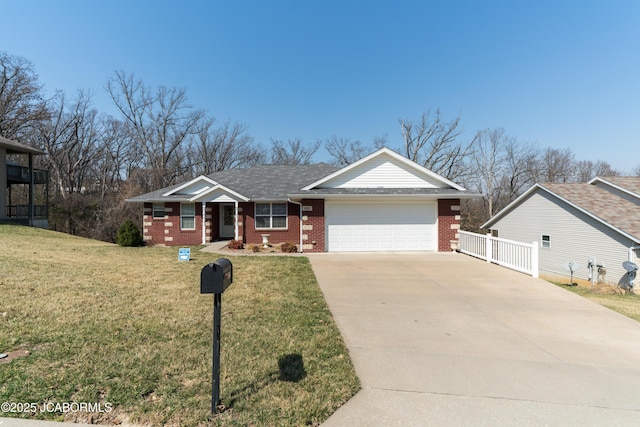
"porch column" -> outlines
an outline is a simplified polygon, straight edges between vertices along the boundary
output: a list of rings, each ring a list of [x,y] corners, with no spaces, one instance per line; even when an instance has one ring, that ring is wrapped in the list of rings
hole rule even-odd
[[[202,203],[202,210],[201,208],[202,214],[201,226],[202,228],[202,244],[205,245],[207,244],[206,239],[206,203],[204,200]]]
[[[239,207],[238,201],[234,201],[234,211],[235,209],[234,216],[234,233],[235,237],[234,238],[235,240],[239,240],[239,236],[238,217],[238,205]]]

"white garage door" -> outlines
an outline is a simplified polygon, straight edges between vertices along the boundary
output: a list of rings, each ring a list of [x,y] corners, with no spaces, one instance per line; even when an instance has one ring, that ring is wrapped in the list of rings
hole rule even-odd
[[[328,251],[411,251],[436,250],[436,203],[331,203],[325,204],[325,216],[328,245]]]

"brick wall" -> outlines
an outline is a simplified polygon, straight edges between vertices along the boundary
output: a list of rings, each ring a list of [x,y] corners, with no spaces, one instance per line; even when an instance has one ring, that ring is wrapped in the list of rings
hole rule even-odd
[[[302,239],[304,252],[325,252],[325,229],[324,206],[324,199],[306,199],[302,201],[303,210],[302,215],[303,224]]]
[[[438,247],[438,251],[445,252],[451,251],[450,240],[458,240],[459,237],[458,232],[460,228],[460,199],[440,199],[438,202],[438,234],[439,238]]]
[[[147,244],[160,244],[170,246],[183,246],[198,245],[202,243],[202,203],[195,203],[195,230],[180,230],[180,203],[174,202],[172,203],[165,203],[165,214],[164,218],[153,218],[151,203],[145,203],[143,215],[143,233],[144,239]]]
[[[288,203],[288,208],[287,229],[278,230],[274,229],[262,229],[256,230],[254,212],[256,206],[252,203],[240,203],[239,206],[242,210],[239,214],[239,220],[242,226],[239,225],[239,234],[245,244],[258,244],[262,243],[262,234],[269,234],[269,242],[275,244],[286,242],[294,243],[299,246],[300,236],[300,229],[299,206],[296,204]]]

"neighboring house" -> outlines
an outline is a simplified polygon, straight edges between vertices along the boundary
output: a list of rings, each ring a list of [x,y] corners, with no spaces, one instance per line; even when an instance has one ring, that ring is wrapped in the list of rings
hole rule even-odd
[[[539,242],[539,266],[540,276],[550,280],[566,281],[569,274],[562,265],[567,262],[577,262],[580,267],[574,274],[574,278],[595,282],[599,280],[609,283],[618,283],[627,272],[621,264],[625,261],[639,262],[640,252],[640,177],[596,177],[588,183],[558,183],[536,184],[482,226],[498,237],[523,242]],[[594,265],[592,271],[588,267],[590,262]]]
[[[326,164],[304,165],[265,165],[235,170],[226,170],[129,199],[144,206],[143,232],[145,240],[150,244],[183,245],[205,244],[213,241],[234,238],[249,244],[261,243],[265,234],[271,243],[292,242],[305,252],[350,251],[451,251],[451,240],[456,240],[460,222],[460,199],[479,196],[388,149],[384,148],[342,169]]]
[[[44,154],[43,152],[15,141],[0,137],[0,222],[35,226],[48,229],[48,213],[47,198],[48,174],[46,170],[33,169],[33,156]],[[28,166],[24,166],[8,161],[8,155],[28,155]],[[35,185],[45,185],[43,193],[44,204],[36,204],[34,196],[36,190]]]

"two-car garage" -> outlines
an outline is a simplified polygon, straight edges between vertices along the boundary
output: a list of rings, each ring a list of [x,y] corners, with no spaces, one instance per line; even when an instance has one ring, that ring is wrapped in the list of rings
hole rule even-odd
[[[435,201],[421,202],[395,202],[391,203],[361,202],[347,202],[325,201],[325,220],[327,247],[328,252],[339,252],[362,251],[368,252],[383,251],[426,251],[437,250],[437,210]]]

